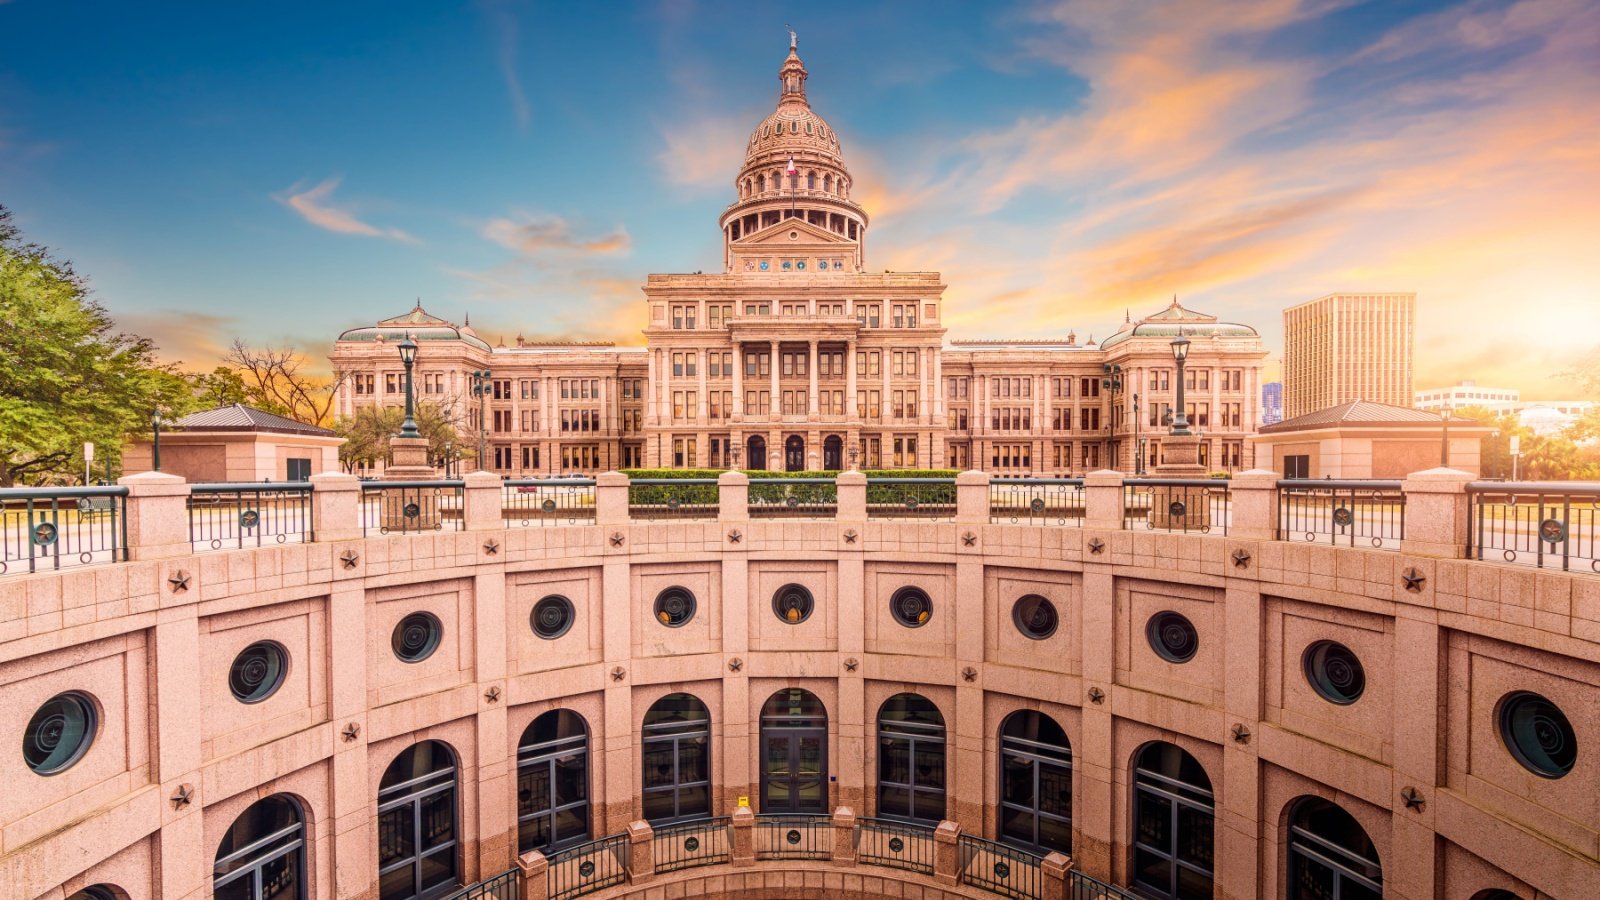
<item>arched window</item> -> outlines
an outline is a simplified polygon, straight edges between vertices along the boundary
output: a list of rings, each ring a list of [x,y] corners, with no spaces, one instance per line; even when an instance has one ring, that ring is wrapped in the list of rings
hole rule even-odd
[[[651,706],[644,719],[641,737],[643,750],[642,779],[642,802],[645,819],[657,824],[710,816],[710,720],[708,710],[701,701],[689,694],[675,693],[663,697]]]
[[[381,778],[378,795],[379,884],[380,900],[402,900],[433,897],[446,893],[458,883],[456,808],[457,765],[452,751],[440,741],[423,741],[402,751],[389,765]]]
[[[816,190],[816,173],[813,171],[807,171],[807,190]]]
[[[776,692],[764,705],[761,712],[760,733],[762,768],[760,789],[761,811],[767,813],[821,814],[827,812],[827,716],[821,702],[811,692],[798,688],[791,688]]]
[[[799,172],[790,173],[789,182],[789,186],[792,191],[798,189],[799,183]]]
[[[831,174],[825,174],[823,180],[823,191],[831,193],[833,189],[833,180]]]
[[[879,754],[877,816],[935,825],[945,817],[946,805],[945,724],[942,716],[932,702],[917,694],[904,693],[891,696],[880,709],[878,717]]]
[[[218,900],[265,900],[269,898],[304,898],[305,830],[303,817],[297,803],[285,795],[276,794],[257,801],[236,818],[219,844],[213,867],[213,893]],[[94,894],[100,888],[90,888],[84,893],[91,897],[110,897],[109,893]]]
[[[66,900],[119,900],[121,893],[108,885],[99,884],[86,887],[68,896]]]
[[[1213,888],[1214,803],[1210,780],[1196,759],[1180,748],[1170,743],[1154,742],[1142,749],[1134,761],[1134,885],[1148,896],[1173,900],[1212,897]]]
[[[547,852],[587,840],[590,835],[589,783],[588,774],[589,739],[586,724],[580,715],[567,710],[552,710],[537,717],[522,734],[517,753],[518,851],[522,853],[535,849]]]
[[[766,190],[766,177],[764,173],[757,176],[757,190],[763,192]]]
[[[1026,710],[1013,713],[1002,724],[1000,738],[1001,757],[999,827],[1001,840],[1040,853],[1055,851],[1071,854],[1072,774],[1072,756],[1069,742],[1062,728],[1051,718],[1035,711]]]
[[[1295,802],[1289,825],[1288,894],[1292,900],[1318,900],[1323,897],[1343,900],[1380,900],[1383,894],[1380,861],[1371,840],[1357,821],[1337,805],[1320,798],[1308,797]]]

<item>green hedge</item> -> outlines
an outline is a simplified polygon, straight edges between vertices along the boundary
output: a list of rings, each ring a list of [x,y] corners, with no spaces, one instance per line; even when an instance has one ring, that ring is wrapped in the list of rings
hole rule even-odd
[[[792,497],[802,504],[837,502],[836,471],[787,472],[767,470],[742,470],[750,478],[749,499],[752,504],[781,503]],[[951,479],[953,483],[934,485],[869,485],[867,502],[871,504],[901,504],[907,497],[915,496],[919,503],[955,503],[954,479],[959,470],[952,469],[863,470],[867,478],[920,478]],[[630,487],[630,505],[665,504],[675,498],[680,506],[718,504],[718,490],[715,484],[691,484],[687,485],[635,485]],[[624,469],[623,473],[634,479],[714,479],[725,471],[712,469]],[[807,484],[761,484],[762,480],[801,479],[818,482],[815,486]]]

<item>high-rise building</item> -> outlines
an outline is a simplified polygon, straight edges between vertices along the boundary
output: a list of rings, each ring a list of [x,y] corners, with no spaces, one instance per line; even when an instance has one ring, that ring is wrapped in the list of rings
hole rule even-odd
[[[1416,293],[1335,293],[1285,309],[1284,414],[1288,419],[1357,399],[1409,408],[1413,402],[1413,358]]]
[[[1274,381],[1262,385],[1261,392],[1261,426],[1270,425],[1283,421],[1283,385],[1281,381]]]

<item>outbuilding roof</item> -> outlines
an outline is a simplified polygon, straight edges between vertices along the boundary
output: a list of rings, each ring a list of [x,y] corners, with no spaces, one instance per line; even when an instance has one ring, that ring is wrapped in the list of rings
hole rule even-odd
[[[192,431],[231,432],[264,432],[321,436],[334,436],[335,432],[329,429],[304,423],[241,404],[234,404],[183,416],[171,423],[171,427]]]
[[[1298,431],[1343,425],[1406,426],[1440,426],[1442,417],[1432,412],[1362,400],[1357,400],[1319,410],[1260,428],[1259,433],[1263,434]],[[1479,425],[1475,420],[1452,416],[1449,421],[1466,425]]]

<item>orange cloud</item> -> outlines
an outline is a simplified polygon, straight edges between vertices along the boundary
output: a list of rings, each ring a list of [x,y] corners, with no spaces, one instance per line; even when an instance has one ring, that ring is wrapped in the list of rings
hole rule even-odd
[[[415,237],[397,228],[383,228],[372,225],[358,219],[353,212],[333,205],[327,201],[342,179],[331,178],[312,188],[301,190],[298,184],[275,199],[292,209],[308,222],[322,229],[342,234],[385,238],[413,244],[421,243]]]
[[[506,248],[527,256],[550,252],[602,255],[624,254],[631,250],[632,242],[626,228],[619,226],[609,234],[591,238],[574,237],[570,224],[559,216],[519,213],[513,218],[495,218],[486,223],[481,232],[484,237]]]

